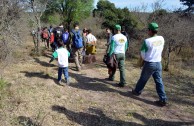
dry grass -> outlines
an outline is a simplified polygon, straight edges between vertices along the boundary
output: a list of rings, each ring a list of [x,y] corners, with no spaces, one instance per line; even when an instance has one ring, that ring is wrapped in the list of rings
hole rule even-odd
[[[57,65],[56,61],[51,64],[48,63],[51,52],[49,51],[45,51],[43,56],[25,59],[22,60],[6,69],[4,79],[11,84],[9,88],[9,95],[8,95],[2,99],[4,104],[0,110],[0,125],[5,126],[68,126],[73,125],[77,126],[81,125],[86,126],[123,126],[138,125],[136,126],[147,125],[151,126],[160,125],[168,125],[172,126],[183,125],[194,125],[194,106],[193,92],[194,86],[194,78],[193,80],[194,73],[186,70],[179,71],[185,74],[171,74],[164,72],[164,82],[166,87],[166,91],[169,98],[169,106],[161,108],[154,105],[152,102],[158,98],[156,93],[153,79],[150,79],[144,90],[143,94],[138,97],[133,96],[130,92],[135,85],[139,77],[141,70],[135,66],[136,60],[138,59],[128,59],[126,62],[126,76],[128,84],[127,84],[126,88],[119,88],[114,85],[119,81],[119,70],[116,74],[116,78],[114,82],[104,80],[108,76],[106,66],[102,63],[101,59],[104,53],[103,46],[99,46],[97,58],[99,62],[89,65],[85,65],[83,70],[80,72],[74,71],[75,64],[70,62],[69,71],[71,78],[71,86],[61,86],[56,84],[57,72]],[[25,54],[27,55],[29,50],[27,49]]]

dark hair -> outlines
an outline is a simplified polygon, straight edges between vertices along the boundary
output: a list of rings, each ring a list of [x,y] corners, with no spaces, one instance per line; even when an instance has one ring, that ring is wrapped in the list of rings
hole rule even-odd
[[[74,23],[73,27],[74,26],[75,27],[79,26],[79,23],[78,22]]]
[[[60,47],[64,46],[64,44],[62,40],[61,39],[57,39],[57,43],[58,47]]]
[[[157,34],[158,32],[159,31],[153,30],[152,31],[149,27],[148,30],[152,32],[153,34]]]
[[[90,29],[87,30],[88,33],[92,33],[92,30]]]
[[[83,33],[86,33],[87,31],[87,29],[85,27],[83,30]]]

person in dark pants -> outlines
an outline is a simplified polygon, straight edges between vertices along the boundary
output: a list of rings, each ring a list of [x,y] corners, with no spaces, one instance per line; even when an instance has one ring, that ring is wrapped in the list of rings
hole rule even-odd
[[[166,94],[164,89],[164,85],[162,79],[162,64],[161,66],[162,53],[164,45],[164,39],[162,36],[158,36],[157,34],[158,30],[158,24],[153,22],[154,23],[150,23],[148,27],[148,36],[149,34],[150,38],[145,39],[141,48],[141,57],[144,61],[143,67],[140,78],[139,79],[136,85],[135,89],[132,89],[132,93],[137,96],[141,94],[147,82],[151,75],[153,77],[156,85],[156,90],[159,97],[159,100],[154,102],[160,106],[165,106],[167,103],[167,99]]]
[[[120,71],[120,81],[118,85],[118,86],[122,87],[126,84],[125,73],[125,53],[128,47],[128,44],[126,36],[125,37],[122,33],[121,35],[121,26],[119,25],[115,25],[116,34],[112,37],[110,47],[108,54],[108,56],[111,56],[113,53],[116,57],[116,59],[118,63],[118,67]],[[110,80],[114,80],[114,76],[116,71],[116,69],[112,69],[112,74],[108,76]]]
[[[68,71],[68,58],[70,55],[70,54],[67,49],[63,47],[64,45],[62,41],[63,40],[58,39],[60,40],[57,40],[58,45],[58,49],[56,49],[56,50],[52,55],[52,57],[50,61],[48,62],[50,63],[55,59],[57,58],[59,67],[58,70],[58,83],[61,84],[62,77],[62,73],[63,73],[65,77],[66,82],[67,86],[70,82]]]

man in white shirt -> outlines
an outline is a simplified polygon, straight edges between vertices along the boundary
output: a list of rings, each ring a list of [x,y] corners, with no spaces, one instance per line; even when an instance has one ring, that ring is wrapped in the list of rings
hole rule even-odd
[[[159,100],[154,102],[158,105],[161,106],[161,107],[166,105],[167,104],[166,102],[167,98],[165,93],[164,86],[162,79],[162,64],[161,66],[162,53],[164,45],[164,39],[162,36],[158,36],[157,34],[158,30],[158,24],[153,22],[154,23],[150,23],[148,27],[148,36],[149,34],[150,38],[145,39],[141,48],[141,57],[144,61],[144,62],[140,78],[137,83],[135,89],[132,90],[132,93],[137,96],[140,95],[147,82],[151,75],[153,77],[156,85],[156,90],[158,94],[159,98]]]

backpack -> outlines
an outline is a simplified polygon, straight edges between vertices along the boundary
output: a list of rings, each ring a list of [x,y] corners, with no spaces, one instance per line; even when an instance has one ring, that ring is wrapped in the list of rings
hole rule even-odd
[[[62,35],[62,39],[64,44],[67,44],[69,37],[69,33],[68,32],[64,32]]]
[[[55,38],[57,39],[61,39],[62,35],[62,29],[58,27],[55,29]]]
[[[72,39],[73,41],[73,46],[78,49],[83,47],[83,43],[81,33],[80,35],[80,30],[76,31],[72,30],[73,35],[74,34]]]
[[[43,32],[43,37],[44,39],[48,39],[48,32],[44,31]]]

